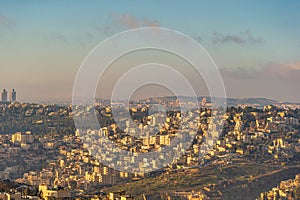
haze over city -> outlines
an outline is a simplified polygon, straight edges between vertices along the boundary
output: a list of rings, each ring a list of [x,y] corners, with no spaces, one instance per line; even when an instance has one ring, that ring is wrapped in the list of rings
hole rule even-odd
[[[229,1],[225,4],[220,4],[216,1],[205,2],[197,1],[188,2],[180,1],[149,2],[129,1],[123,4],[119,2],[92,1],[88,3],[81,1],[61,1],[57,2],[28,0],[29,1],[0,1],[0,64],[1,68],[0,81],[0,90],[14,88],[18,91],[18,99],[22,101],[53,100],[67,100],[71,98],[73,85],[77,71],[84,59],[95,46],[112,35],[128,29],[148,26],[155,27],[163,27],[177,30],[195,39],[206,49],[219,68],[223,76],[226,92],[228,97],[244,98],[249,97],[263,97],[281,101],[300,102],[299,86],[300,82],[300,61],[299,57],[300,47],[299,1],[284,2],[280,1],[257,1],[245,2]],[[203,95],[207,95],[204,91]]]

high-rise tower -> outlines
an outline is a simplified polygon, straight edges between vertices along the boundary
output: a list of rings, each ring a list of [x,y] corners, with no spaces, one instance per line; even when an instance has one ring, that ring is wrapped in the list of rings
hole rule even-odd
[[[16,100],[16,92],[13,88],[10,94],[10,102],[15,102]]]
[[[2,89],[4,90],[1,92],[1,100],[3,103],[7,102],[7,93],[6,89]]]

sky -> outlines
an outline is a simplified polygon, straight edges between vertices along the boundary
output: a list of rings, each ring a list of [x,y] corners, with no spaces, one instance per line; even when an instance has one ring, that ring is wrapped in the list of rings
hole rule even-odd
[[[161,27],[177,30],[191,37],[201,44],[208,52],[220,70],[224,81],[227,96],[236,98],[263,97],[281,101],[300,102],[299,86],[300,82],[300,1],[264,1],[260,0],[246,1],[179,1],[175,0],[169,1],[140,1],[134,0],[113,1],[45,0],[0,0],[0,89],[16,89],[20,101],[69,100],[72,95],[73,85],[77,72],[84,59],[94,47],[109,37],[122,31],[134,28],[145,27]]]

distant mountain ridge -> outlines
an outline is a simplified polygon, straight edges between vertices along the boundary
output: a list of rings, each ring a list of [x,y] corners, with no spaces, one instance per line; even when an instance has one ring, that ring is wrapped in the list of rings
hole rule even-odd
[[[247,98],[239,99],[231,98],[227,98],[227,105],[233,106],[238,105],[252,104],[256,104],[261,106],[268,105],[276,104],[280,103],[279,101],[265,98]]]
[[[276,100],[265,98],[261,98],[257,97],[259,98],[226,98],[227,107],[228,106],[248,105],[253,105],[262,106],[278,104],[289,104],[300,105],[300,103],[290,102],[281,102]],[[203,98],[206,98],[206,102],[209,103],[211,103],[211,99],[213,99],[220,102],[225,102],[224,99],[224,98],[213,97],[205,96],[196,97],[199,102],[201,102]],[[174,96],[163,96],[165,97],[147,98],[150,99],[156,99],[156,98],[160,99],[171,100],[175,100],[176,97]],[[193,100],[194,98],[195,97],[184,96],[180,96],[180,98]],[[145,99],[141,100],[138,101],[145,101]],[[101,100],[99,99],[98,99],[96,100]],[[108,100],[107,100],[108,102],[110,101]]]
[[[246,105],[249,104],[261,106],[279,104],[289,104],[300,105],[300,103],[288,102],[281,102],[276,100],[265,98],[226,98],[227,107],[228,106]],[[206,98],[206,102],[211,103],[211,98],[213,98],[217,100],[224,100],[223,98],[204,96],[200,96],[202,97],[198,97],[198,101],[201,102],[203,98]]]

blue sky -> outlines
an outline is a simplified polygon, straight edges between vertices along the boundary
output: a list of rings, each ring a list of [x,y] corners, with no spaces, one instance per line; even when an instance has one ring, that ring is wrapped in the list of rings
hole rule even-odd
[[[265,97],[279,100],[300,102],[300,94],[296,94],[300,80],[300,1],[294,1],[89,1],[65,0],[61,1],[19,0],[1,0],[0,5],[0,88],[16,88],[21,100],[71,98],[73,82],[77,71],[85,56],[99,43],[108,37],[121,31],[133,28],[147,26],[156,26],[174,29],[193,37],[205,47],[220,69],[223,75],[227,94],[231,97]]]

